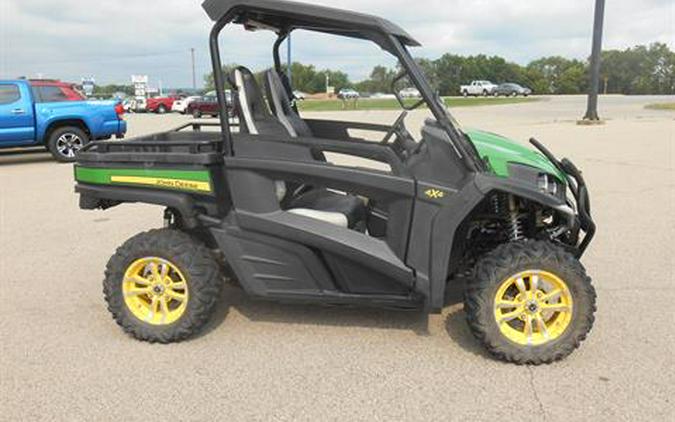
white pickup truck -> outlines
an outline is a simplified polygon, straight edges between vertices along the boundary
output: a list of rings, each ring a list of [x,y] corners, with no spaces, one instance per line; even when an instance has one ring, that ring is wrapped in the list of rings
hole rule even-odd
[[[478,96],[481,95],[485,96],[489,95],[493,93],[497,86],[490,81],[482,80],[476,80],[467,85],[460,85],[460,92],[464,97],[468,97],[470,95]]]

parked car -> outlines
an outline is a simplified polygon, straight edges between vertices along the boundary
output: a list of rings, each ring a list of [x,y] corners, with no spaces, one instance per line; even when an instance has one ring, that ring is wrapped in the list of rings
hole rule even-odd
[[[411,87],[410,87],[402,89],[399,93],[399,94],[401,98],[419,98],[422,96],[421,95],[418,89]]]
[[[345,88],[340,90],[337,96],[339,99],[344,100],[356,99],[360,98],[360,94],[356,91],[353,89],[347,88]]]
[[[298,100],[304,100],[307,98],[307,94],[303,92],[295,90],[294,92],[293,90],[293,96]]]
[[[505,96],[516,96],[521,95],[526,97],[532,93],[531,89],[527,88],[515,83],[502,83],[494,90],[493,95],[496,96],[504,95]]]
[[[481,95],[483,96],[487,96],[493,93],[497,86],[491,82],[486,80],[476,80],[467,85],[460,85],[460,92],[464,97],[468,97],[470,95],[477,96]]]
[[[172,110],[173,103],[180,98],[171,96],[164,97],[159,97],[147,98],[145,110],[148,112],[154,112],[159,114],[163,114]]]
[[[172,106],[171,111],[176,112],[183,114],[186,114],[188,106],[191,102],[201,99],[201,96],[190,96],[180,99],[174,101]]]
[[[69,88],[59,85],[46,85],[41,82],[35,84],[26,80],[0,80],[0,148],[31,147],[45,145],[57,161],[70,162],[75,160],[75,153],[91,140],[100,139],[107,139],[114,135],[120,139],[125,134],[127,126],[123,118],[124,109],[120,101],[101,101],[71,100],[75,94],[67,92]]]
[[[214,117],[218,116],[219,112],[219,107],[217,99],[215,96],[203,96],[198,99],[191,102],[188,106],[186,110],[186,114],[191,114],[195,118],[200,118],[206,115]]]
[[[214,91],[212,95],[205,95],[194,101],[190,102],[186,111],[186,114],[190,114],[195,118],[200,118],[204,116],[218,117],[220,108]],[[226,103],[228,110],[228,115],[232,116],[233,114],[231,91],[227,90],[225,92]]]

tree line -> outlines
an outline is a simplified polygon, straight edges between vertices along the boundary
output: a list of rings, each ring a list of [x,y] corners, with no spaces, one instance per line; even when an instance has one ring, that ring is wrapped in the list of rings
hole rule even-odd
[[[481,55],[464,56],[447,53],[436,59],[416,59],[433,87],[442,95],[458,95],[460,86],[474,80],[489,80],[495,83],[514,82],[528,87],[538,94],[578,94],[587,92],[589,80],[589,66],[587,61],[556,56],[544,57],[523,65],[508,61],[502,57]],[[622,50],[604,50],[601,59],[600,91],[612,94],[675,94],[675,54],[665,43],[653,43],[649,45],[640,45]],[[345,72],[333,69],[318,69],[314,66],[295,62],[291,64],[292,85],[294,89],[311,94],[325,92],[327,84],[337,89],[352,88],[363,93],[391,92],[391,84],[401,69],[375,66],[367,79],[360,81],[351,81]],[[96,86],[95,96],[121,91],[133,94],[133,87],[126,85]],[[205,92],[214,89],[212,72],[204,76]],[[222,67],[226,75],[237,65],[230,64]],[[262,83],[262,72],[257,72],[256,77]]]
[[[556,56],[544,57],[523,65],[508,61],[502,57],[481,55],[464,56],[447,53],[436,59],[417,59],[433,87],[443,95],[458,95],[460,86],[474,80],[489,80],[496,83],[513,82],[529,87],[537,94],[578,94],[587,92],[589,80],[589,65],[587,61]],[[601,57],[601,92],[612,94],[675,94],[675,54],[665,43],[655,43],[619,50],[604,50]],[[346,73],[338,70],[326,69],[319,70],[315,66],[294,62],[291,67],[292,83],[293,88],[308,93],[325,92],[327,82],[337,90],[344,88],[353,88],[360,92],[391,92],[391,84],[400,69],[375,66],[367,79],[355,82],[350,80]],[[206,89],[213,89],[213,78],[211,73],[205,76]],[[223,69],[228,72],[236,65],[226,65]],[[256,76],[262,80],[260,71]]]

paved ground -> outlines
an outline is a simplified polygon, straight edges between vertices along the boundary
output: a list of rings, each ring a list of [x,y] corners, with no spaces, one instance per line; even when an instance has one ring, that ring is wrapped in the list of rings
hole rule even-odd
[[[104,265],[115,248],[135,233],[161,224],[161,210],[143,205],[119,207],[105,212],[81,212],[72,191],[71,166],[52,163],[45,154],[0,155],[0,420],[157,420],[172,417],[179,420],[612,420],[672,420],[675,416],[674,389],[675,309],[673,245],[674,229],[674,113],[642,109],[655,98],[606,97],[601,100],[601,114],[609,119],[604,126],[580,127],[573,124],[584,108],[583,97],[565,97],[529,104],[458,109],[454,113],[464,124],[494,131],[522,140],[535,135],[559,155],[569,155],[583,168],[592,191],[593,206],[600,233],[583,260],[598,289],[599,307],[595,328],[580,350],[561,363],[538,367],[519,367],[490,360],[469,334],[460,304],[450,305],[440,317],[372,310],[287,306],[251,301],[236,288],[228,287],[217,317],[203,335],[185,343],[165,346],[144,344],[125,336],[112,321],[103,303],[100,284]],[[132,135],[176,126],[181,119],[174,116],[129,116]],[[343,118],[394,121],[395,112],[340,113]],[[422,111],[412,116],[413,126],[424,118]]]

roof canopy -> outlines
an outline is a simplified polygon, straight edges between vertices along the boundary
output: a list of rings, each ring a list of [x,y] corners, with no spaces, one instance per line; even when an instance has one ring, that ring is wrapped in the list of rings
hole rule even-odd
[[[405,31],[397,25],[385,19],[375,16],[333,8],[283,0],[205,0],[202,6],[212,20],[218,21],[225,17],[230,11],[234,11],[234,16],[231,20],[251,28],[270,29],[280,33],[294,29],[303,29],[371,40],[386,48],[382,35],[389,35],[397,37],[403,44],[410,46],[421,45]]]

